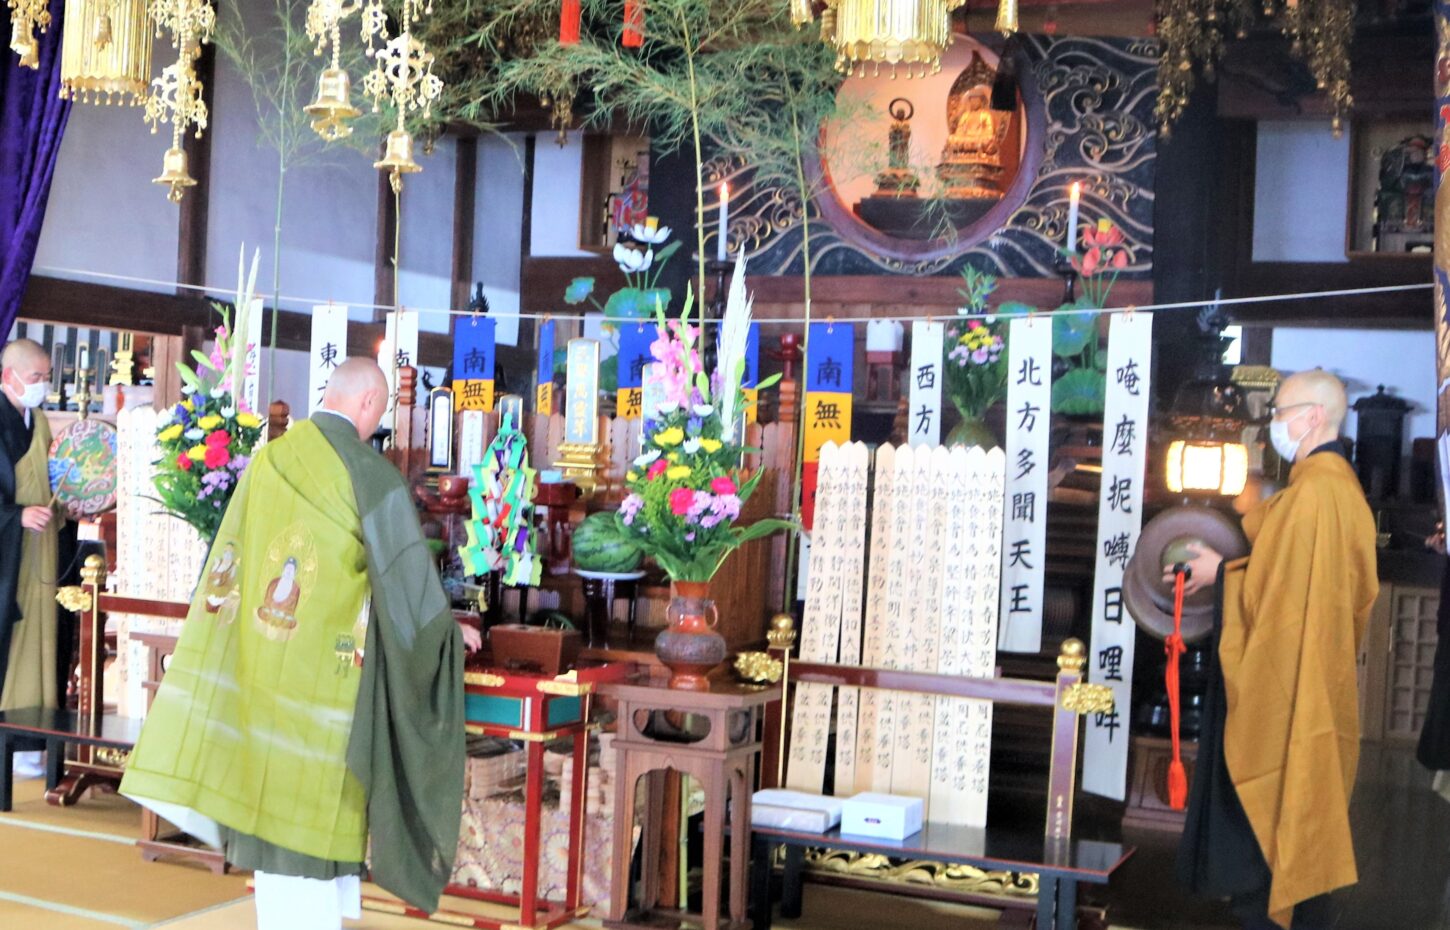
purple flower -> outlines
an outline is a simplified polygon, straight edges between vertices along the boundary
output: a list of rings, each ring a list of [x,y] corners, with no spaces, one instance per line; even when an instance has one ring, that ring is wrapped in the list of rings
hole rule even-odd
[[[622,522],[626,525],[632,525],[637,514],[643,506],[644,502],[641,496],[637,494],[630,494],[621,502],[620,511]]]
[[[707,492],[696,491],[693,499],[686,513],[687,520],[693,521],[698,519],[700,515],[710,510],[713,504],[713,496]]]
[[[696,534],[693,530],[684,534],[684,540],[688,542],[692,542],[696,538]]]
[[[981,348],[971,353],[971,360],[978,365],[984,364],[988,361],[989,353],[987,349]]]
[[[202,486],[197,495],[199,500],[204,500],[212,496],[215,505],[220,502],[220,496],[231,486],[233,479],[232,475],[225,469],[218,469],[202,476],[201,481]]]
[[[234,472],[239,473],[245,469],[250,462],[250,456],[234,456],[228,464],[228,468]]]
[[[703,421],[701,418],[692,416],[687,420],[686,431],[689,436],[696,437],[701,434],[703,427]]]
[[[174,411],[176,420],[184,425],[190,423],[191,415],[183,405],[177,404]]]
[[[711,505],[711,512],[724,520],[730,521],[735,519],[739,516],[742,504],[741,499],[736,494],[718,495]]]
[[[715,527],[725,519],[722,515],[712,512],[704,515],[699,521],[701,526],[707,529]]]

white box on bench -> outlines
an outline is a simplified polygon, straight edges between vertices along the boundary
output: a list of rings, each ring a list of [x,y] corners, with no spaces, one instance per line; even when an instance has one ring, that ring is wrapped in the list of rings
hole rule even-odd
[[[842,813],[841,833],[897,840],[902,840],[922,829],[924,805],[922,799],[868,792],[858,794],[845,800]]]
[[[783,789],[763,789],[752,795],[751,820],[752,826],[769,827],[810,832],[823,833],[841,822],[844,802],[839,798]]]

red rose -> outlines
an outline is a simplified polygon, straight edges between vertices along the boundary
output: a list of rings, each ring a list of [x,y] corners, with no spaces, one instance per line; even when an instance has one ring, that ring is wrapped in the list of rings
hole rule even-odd
[[[649,468],[647,472],[647,478],[653,480],[661,476],[668,469],[668,463],[662,458],[656,460]]]
[[[191,459],[184,453],[178,455],[177,464],[183,471],[190,471],[193,464]]]
[[[208,444],[204,458],[205,465],[210,469],[217,469],[223,467],[230,461],[231,457],[225,444]]]
[[[214,448],[219,447],[224,448],[230,444],[231,436],[224,430],[218,429],[209,434],[205,440],[205,444],[209,447]]]
[[[680,487],[671,492],[669,502],[671,512],[677,516],[683,516],[687,514],[693,503],[695,492],[688,488]]]
[[[735,494],[737,490],[736,486],[732,479],[727,476],[721,476],[712,480],[710,487],[712,492],[718,495],[728,495]]]

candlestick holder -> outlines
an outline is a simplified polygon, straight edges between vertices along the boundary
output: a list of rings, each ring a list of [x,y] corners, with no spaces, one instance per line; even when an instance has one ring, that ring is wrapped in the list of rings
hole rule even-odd
[[[706,371],[714,370],[719,333],[717,324],[723,317],[727,300],[729,277],[733,264],[727,261],[717,260],[706,262],[707,273],[713,276],[715,285],[713,295],[704,308],[705,332],[703,359]]]
[[[1078,277],[1078,272],[1071,262],[1070,257],[1065,255],[1059,255],[1053,270],[1064,279],[1064,294],[1063,303],[1072,305],[1076,300],[1076,285]]]

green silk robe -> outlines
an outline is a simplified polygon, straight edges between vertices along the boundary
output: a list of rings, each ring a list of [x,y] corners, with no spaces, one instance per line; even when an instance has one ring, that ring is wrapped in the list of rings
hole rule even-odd
[[[395,469],[359,440],[351,423],[324,412],[258,451],[234,497],[208,558],[177,648],[127,768],[121,791],[203,839],[226,846],[229,860],[246,867],[321,879],[357,872],[366,856],[377,883],[420,908],[432,910],[453,866],[463,786],[462,642],[429,556],[406,485]]]
[[[34,707],[57,707],[61,688],[58,680],[56,583],[58,567],[58,528],[63,517],[54,511],[51,523],[39,534],[19,527],[20,514],[26,506],[46,506],[52,495],[48,467],[52,436],[46,414],[37,408],[31,411],[32,433],[28,451],[12,465],[13,503],[4,501],[6,480],[0,477],[0,545],[15,544],[16,550],[0,553],[0,573],[13,567],[14,577],[0,582],[0,600],[13,590],[14,608],[0,601],[0,623],[8,627],[8,636],[0,636],[0,648],[6,649],[6,661],[0,663],[0,710]],[[5,397],[0,399],[18,429],[20,418]],[[15,617],[5,616],[14,609]]]

